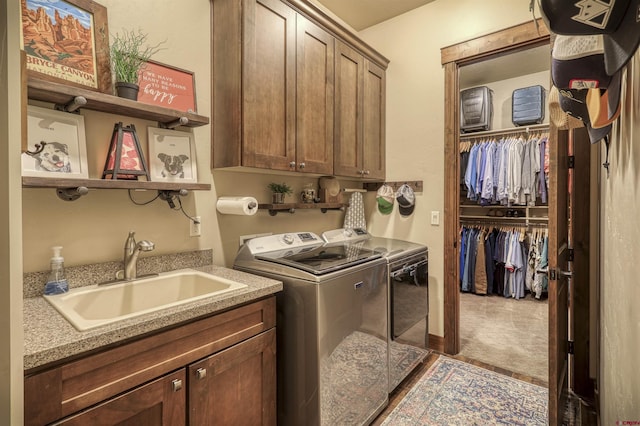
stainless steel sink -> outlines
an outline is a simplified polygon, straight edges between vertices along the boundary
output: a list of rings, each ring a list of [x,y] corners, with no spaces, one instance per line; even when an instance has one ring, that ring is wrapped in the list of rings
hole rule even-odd
[[[61,295],[44,296],[46,300],[80,331],[89,329],[155,311],[205,298],[219,295],[247,287],[241,283],[191,269],[183,269],[133,281],[125,281],[108,285],[95,285],[77,288]]]

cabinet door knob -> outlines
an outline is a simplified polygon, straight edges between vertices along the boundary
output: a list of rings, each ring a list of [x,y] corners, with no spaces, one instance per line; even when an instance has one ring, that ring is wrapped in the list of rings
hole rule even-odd
[[[207,372],[208,371],[204,368],[198,368],[196,371],[196,377],[200,380],[206,378]]]
[[[172,390],[175,392],[179,391],[182,389],[183,385],[182,380],[178,379],[174,379],[172,382]]]
[[[364,170],[363,173],[365,175],[369,175],[370,173],[370,171],[368,170]]]
[[[301,163],[300,163],[299,167],[300,169],[304,169],[305,167],[305,163],[303,162]]]
[[[289,164],[290,169],[291,168],[295,168],[296,164],[296,162],[295,161],[291,161]]]

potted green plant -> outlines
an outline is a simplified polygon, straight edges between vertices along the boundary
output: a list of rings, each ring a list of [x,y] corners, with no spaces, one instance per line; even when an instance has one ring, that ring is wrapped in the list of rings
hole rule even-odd
[[[291,187],[285,183],[277,183],[273,182],[268,184],[268,188],[272,191],[272,200],[273,204],[280,204],[284,203],[284,199],[285,195],[289,194],[289,196],[293,192]]]
[[[110,50],[110,56],[112,69],[115,79],[115,85],[117,96],[130,99],[137,100],[139,75],[148,60],[156,53],[160,50],[161,42],[153,46],[147,44],[148,35],[144,33],[140,30],[136,31],[123,30],[122,32],[113,34]]]

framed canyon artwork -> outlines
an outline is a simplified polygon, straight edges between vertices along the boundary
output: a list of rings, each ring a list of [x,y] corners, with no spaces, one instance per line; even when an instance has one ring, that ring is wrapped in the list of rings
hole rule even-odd
[[[109,38],[107,22],[107,11],[105,7],[90,0],[21,0],[21,48],[26,52],[26,66],[29,75],[45,80],[105,93],[112,93],[109,57]]]

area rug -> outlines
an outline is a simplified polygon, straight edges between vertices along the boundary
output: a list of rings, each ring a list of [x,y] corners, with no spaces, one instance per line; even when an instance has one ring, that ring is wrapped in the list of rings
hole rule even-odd
[[[391,426],[406,425],[543,425],[548,424],[548,389],[525,382],[453,359],[441,355],[389,415],[382,424]]]

